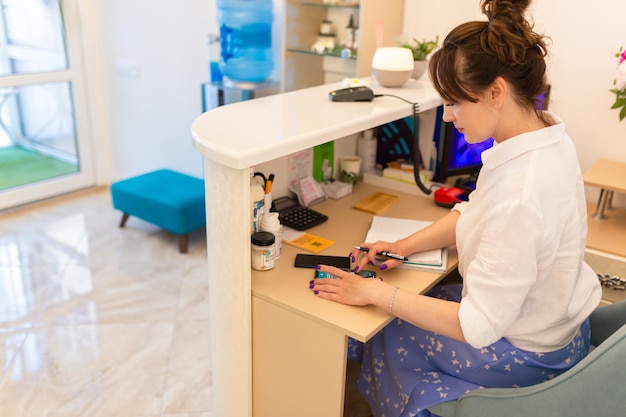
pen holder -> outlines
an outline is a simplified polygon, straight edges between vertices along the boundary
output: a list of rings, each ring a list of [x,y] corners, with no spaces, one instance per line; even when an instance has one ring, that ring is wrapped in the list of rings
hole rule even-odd
[[[357,184],[361,166],[361,157],[354,155],[350,155],[342,158],[340,162],[341,166],[341,180],[346,183]]]
[[[272,206],[272,196],[271,192],[269,192],[265,194],[264,198],[264,202],[265,212],[268,214]]]

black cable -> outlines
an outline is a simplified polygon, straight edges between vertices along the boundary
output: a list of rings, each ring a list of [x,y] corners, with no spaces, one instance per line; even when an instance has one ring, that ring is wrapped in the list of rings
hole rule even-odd
[[[267,179],[265,175],[261,172],[255,172],[253,173],[253,177],[254,177],[258,176],[262,178],[263,182],[263,188],[265,188],[267,184]]]
[[[419,173],[419,168],[422,162],[421,159],[421,155],[419,147],[419,130],[420,124],[419,107],[419,103],[414,103],[413,106],[414,137],[413,155],[414,163],[414,177],[417,185],[424,193],[428,195],[432,193],[432,189],[426,187],[421,180]]]
[[[403,98],[404,97],[386,94],[374,95],[377,97],[387,96],[396,98],[411,104],[413,108],[413,116],[412,114],[414,129],[413,152],[412,158],[414,166],[413,169],[414,178],[417,186],[419,187],[421,191],[428,195],[432,194],[432,189],[426,187],[421,180],[419,173],[419,168],[421,164],[421,158],[419,146],[419,130],[420,124],[419,107],[419,103],[414,103]]]

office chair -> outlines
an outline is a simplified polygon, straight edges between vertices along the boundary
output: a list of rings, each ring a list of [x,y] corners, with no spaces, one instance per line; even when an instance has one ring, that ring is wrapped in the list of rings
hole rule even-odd
[[[443,417],[494,417],[498,416],[515,417],[529,416],[574,417],[605,416],[625,416],[626,403],[626,300],[617,303],[599,307],[593,312],[590,319],[592,351],[584,359],[569,370],[552,380],[528,387],[518,388],[492,388],[475,390],[464,395],[457,400],[439,404],[429,408],[429,411]]]

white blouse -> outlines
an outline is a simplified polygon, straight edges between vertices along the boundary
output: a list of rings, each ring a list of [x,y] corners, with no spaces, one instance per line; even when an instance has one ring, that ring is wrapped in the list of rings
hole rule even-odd
[[[456,235],[460,274],[465,278],[459,316],[464,336],[473,347],[482,348],[503,337],[521,349],[539,352],[554,351],[568,344],[575,335],[580,325],[598,304],[601,297],[601,290],[596,273],[583,261],[587,229],[586,200],[576,152],[562,122],[556,116],[550,115],[559,123],[537,131],[515,136],[482,153],[483,165],[475,191],[471,193],[469,202],[457,204],[453,209],[461,212],[456,229]]]

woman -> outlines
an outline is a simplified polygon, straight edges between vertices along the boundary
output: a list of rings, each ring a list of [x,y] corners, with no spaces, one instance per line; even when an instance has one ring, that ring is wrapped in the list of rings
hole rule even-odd
[[[407,292],[380,280],[364,279],[328,266],[317,267],[342,279],[317,279],[310,285],[319,297],[351,305],[375,305],[398,317],[364,346],[358,385],[377,417],[429,415],[427,408],[437,403],[456,399],[467,391],[483,387],[516,387],[536,384],[567,371],[587,354],[589,343],[588,316],[599,303],[601,290],[596,275],[583,261],[586,236],[586,201],[576,152],[562,122],[552,113],[536,111],[534,97],[546,89],[546,44],[523,16],[531,0],[482,0],[481,7],[488,20],[465,23],[453,29],[430,61],[430,78],[444,101],[444,121],[453,122],[469,143],[494,138],[495,146],[482,154],[483,167],[469,201],[455,205],[451,212],[428,228],[395,242],[362,243],[370,249],[367,255],[355,250],[350,254],[357,270],[374,261],[376,252],[387,251],[404,255],[457,244],[460,274],[463,278],[462,291],[446,300]],[[400,262],[391,258],[380,265],[381,270],[396,267]]]

